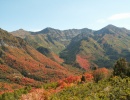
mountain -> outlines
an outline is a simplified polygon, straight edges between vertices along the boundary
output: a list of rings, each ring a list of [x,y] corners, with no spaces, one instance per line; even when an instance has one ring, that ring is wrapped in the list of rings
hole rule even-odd
[[[20,30],[17,30],[10,33],[14,33],[12,34],[17,37],[25,38],[26,36],[32,34],[30,32],[22,29],[18,29]]]
[[[93,31],[93,35],[91,32],[91,35],[85,34],[80,34],[73,38],[71,42],[63,52],[62,50],[61,57],[64,58],[66,61],[66,63],[75,63],[79,65],[81,68],[81,65],[82,61],[80,63],[78,59],[80,58],[78,56],[83,59],[79,59],[85,62],[84,60],[86,60],[86,63],[90,63],[88,64],[91,65],[86,67],[90,67],[90,68],[94,66],[97,67],[97,66],[102,67],[112,67],[114,63],[114,61],[118,59],[120,57],[125,57],[129,60],[128,54],[129,56],[130,54],[130,35],[130,31],[124,28],[120,28],[112,25],[109,25],[97,31]],[[82,67],[84,67],[87,65],[83,66]]]
[[[64,63],[69,64],[73,65],[71,66],[76,66],[80,68],[82,68],[86,70],[96,67],[112,67],[114,63],[114,61],[118,59],[120,57],[126,57],[128,61],[129,59],[130,51],[129,47],[130,49],[129,43],[130,45],[130,30],[128,30],[124,28],[117,27],[113,25],[108,25],[103,28],[99,30],[93,30],[85,28],[81,29],[57,30],[59,29],[47,28],[42,30],[38,32],[30,32],[30,35],[26,35],[24,38],[25,42],[26,41],[40,52],[49,57],[55,61],[53,56],[52,53],[58,56],[59,54],[60,58],[64,59]],[[20,34],[19,37],[21,37]],[[39,49],[42,48],[44,49]]]
[[[90,33],[88,32],[93,30],[91,30],[86,28],[82,29],[75,29],[63,30],[63,31],[56,29],[50,28],[46,28],[38,32],[30,32],[18,30],[18,31],[11,32],[13,35],[23,38],[30,44],[34,47],[37,48],[41,46],[46,47],[44,48],[48,48],[52,51],[56,53],[58,53],[66,47],[64,46],[67,46],[73,37],[74,37],[81,33]],[[23,36],[20,35],[22,34]],[[22,33],[24,32],[24,34]]]
[[[3,79],[8,80],[22,84],[23,81],[25,85],[27,81],[28,82],[33,82],[33,84],[37,81],[45,82],[50,81],[54,81],[68,76],[72,74],[68,69],[53,61],[42,54],[32,47],[26,42],[22,39],[18,37],[15,37],[11,34],[4,30],[0,29],[0,78]]]
[[[123,28],[117,27],[113,25],[109,25],[99,30],[93,30],[85,28],[83,29],[58,30],[57,29],[49,28],[44,29],[38,32],[29,32],[22,29],[18,30],[19,33],[16,32],[11,34],[4,30],[0,29],[0,95],[0,100],[9,99],[28,99],[26,98],[35,99],[42,99],[40,98],[47,99],[58,99],[62,98],[64,99],[73,98],[77,98],[82,99],[86,98],[90,99],[94,97],[89,94],[97,93],[96,99],[104,98],[113,99],[117,96],[117,99],[129,99],[130,97],[128,91],[130,89],[125,89],[129,87],[128,85],[130,81],[129,79],[130,73],[129,69],[130,55],[130,30]],[[118,96],[120,92],[117,92],[117,89],[121,90],[120,89],[123,85],[128,87],[122,88],[121,93],[120,91],[121,96]],[[90,91],[82,95],[78,95],[76,94],[83,91]],[[105,68],[96,68],[99,67],[105,67],[110,68],[114,66],[113,71]],[[127,62],[125,59],[119,59],[117,62],[116,60],[121,57],[127,58]],[[105,97],[102,93],[102,91],[106,92]],[[48,83],[51,81],[56,81],[52,83]],[[31,89],[30,85],[35,87]],[[39,86],[43,88],[35,88]],[[127,95],[123,96],[125,92]],[[122,71],[120,68],[117,67],[122,67]],[[117,88],[114,90],[115,86]],[[58,48],[61,46],[62,48]],[[11,93],[4,93],[9,92]]]
[[[65,30],[63,31],[55,29],[49,28],[47,28],[39,32],[33,33],[33,35],[28,36],[24,39],[30,43],[32,43],[34,41],[39,44],[36,46],[32,46],[36,48],[38,48],[36,47],[42,46],[49,49],[53,52],[57,54],[58,54],[63,50],[64,50],[66,46],[70,43],[71,39],[77,35],[85,31],[86,30],[88,29],[79,30],[75,29]]]
[[[25,31],[24,35],[22,30],[21,34],[19,30],[14,32],[12,32],[10,33],[16,36],[18,36],[22,38],[26,41],[32,46],[40,52],[47,56],[48,57],[55,61],[56,61],[55,58],[56,55],[58,58],[59,53],[66,48],[66,47],[74,37],[81,33],[88,33],[92,31],[92,30],[86,28],[82,29],[74,29],[64,30],[62,31],[57,29],[49,28],[50,27],[46,28],[38,32],[33,32],[27,33],[29,32]],[[47,53],[45,54],[45,51],[49,51],[47,55]],[[22,33],[23,35],[23,36],[21,35]],[[41,49],[42,48],[44,49]]]

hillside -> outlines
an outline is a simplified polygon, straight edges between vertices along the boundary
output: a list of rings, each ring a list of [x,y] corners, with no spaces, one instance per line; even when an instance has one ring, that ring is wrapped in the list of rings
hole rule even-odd
[[[14,36],[8,33],[8,32],[1,29],[0,30],[0,78],[4,80],[8,80],[24,85],[29,84],[33,84],[33,86],[36,82],[35,81],[47,82],[48,81],[54,81],[68,76],[72,73],[68,71],[68,69],[53,61],[42,54],[40,53],[32,47],[27,44],[23,39],[14,37]]]
[[[122,79],[119,77],[115,77],[108,80],[102,81],[101,81],[98,83],[94,83],[90,82],[88,83],[82,84],[75,86],[73,86],[69,88],[67,88],[58,93],[55,94],[51,96],[50,100],[129,100],[130,98],[130,78]],[[127,81],[129,82],[126,82]]]
[[[46,28],[38,32],[33,32],[27,33],[29,32],[25,31],[18,30],[10,33],[14,35],[22,38],[26,41],[32,46],[37,49],[37,50],[53,60],[56,61],[54,55],[57,55],[58,56],[61,51],[65,49],[68,44],[69,44],[73,37],[74,37],[81,33],[86,33],[86,32],[88,33],[92,31],[92,30],[86,28],[82,29],[74,29],[64,30],[60,30],[51,28],[47,27],[49,28]],[[45,52],[45,51],[49,51],[50,52]],[[41,48],[43,49],[40,49]]]
[[[67,47],[66,49],[61,52],[61,57],[65,59],[66,63],[70,63],[72,64],[76,63],[76,65],[80,66],[80,64],[77,60],[77,55],[81,57],[83,59],[85,58],[88,63],[90,63],[90,68],[94,66],[97,67],[112,67],[115,61],[116,60],[120,57],[125,57],[128,61],[130,58],[127,56],[130,55],[130,45],[129,47],[130,41],[130,31],[124,28],[120,28],[112,25],[109,25],[97,31],[93,31],[93,35],[91,35],[89,36],[83,33],[84,34],[80,34],[73,38],[71,42]]]
[[[31,32],[21,29],[17,30],[12,32],[14,36],[24,38],[32,33],[29,33]]]
[[[64,63],[79,67],[87,70],[89,69],[93,69],[95,67],[112,67],[115,61],[116,60],[120,57],[125,57],[128,61],[130,57],[130,51],[129,47],[130,41],[130,30],[128,30],[124,28],[117,27],[113,25],[109,25],[97,31],[85,28],[83,29],[78,29],[60,30],[51,28],[47,28],[42,30],[38,32],[30,32],[30,34],[26,33],[25,34],[24,40],[26,41],[40,52],[55,61],[56,61],[54,56],[54,55],[58,57],[59,55],[61,59],[62,58],[60,61],[57,61],[59,63]],[[16,33],[12,32],[12,33],[14,36],[17,32],[17,36],[22,37],[24,36],[18,35],[19,31],[16,31]],[[80,64],[83,60],[84,64]]]
[[[51,50],[56,53],[58,53],[65,48],[65,46],[69,44],[70,40],[78,34],[79,34],[89,29],[83,29],[81,30],[75,29],[66,30],[62,31],[57,29],[49,28],[50,27],[46,28],[38,32],[29,32],[22,30],[24,31],[19,30],[12,32],[11,33],[16,36],[23,38],[34,47],[37,48],[40,46],[44,46],[42,47],[47,48]]]
[[[14,91],[16,92],[9,93],[5,93],[1,95],[0,96],[0,100],[6,100],[4,99],[11,100],[9,99],[13,100],[18,99],[23,100],[27,99],[28,100],[36,99],[34,100],[72,100],[70,99],[77,100],[120,100],[129,100],[130,98],[130,64],[123,58],[121,58],[116,61],[113,70],[108,69],[104,68],[99,68],[92,71],[90,71],[78,76],[70,76],[66,78],[64,78],[56,82],[42,84],[40,87],[41,88],[35,88],[27,87],[17,90]]]

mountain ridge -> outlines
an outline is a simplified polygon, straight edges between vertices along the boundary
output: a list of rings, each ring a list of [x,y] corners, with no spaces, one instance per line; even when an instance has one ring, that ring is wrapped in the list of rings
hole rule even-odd
[[[29,35],[25,37],[25,40],[36,49],[40,47],[40,48],[44,48],[48,49],[48,51],[52,52],[58,55],[63,58],[65,62],[64,63],[75,65],[81,67],[82,64],[79,65],[77,61],[81,62],[75,57],[81,58],[82,60],[86,59],[86,63],[87,62],[91,63],[90,66],[96,66],[103,67],[103,66],[105,62],[107,67],[108,67],[112,66],[113,62],[119,58],[120,57],[126,57],[127,59],[129,58],[126,54],[130,55],[129,54],[129,49],[128,51],[130,40],[130,31],[127,29],[109,24],[109,25],[106,26],[98,30],[92,30],[87,28],[79,29],[58,30],[57,30],[53,28],[49,28],[43,29],[44,31],[39,34],[35,33],[35,35]],[[52,54],[50,58],[54,58]],[[112,62],[111,63],[111,64],[108,63]]]

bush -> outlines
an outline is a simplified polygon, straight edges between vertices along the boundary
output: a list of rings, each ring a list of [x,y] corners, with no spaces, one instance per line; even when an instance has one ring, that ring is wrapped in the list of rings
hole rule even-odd
[[[109,77],[109,70],[105,68],[100,68],[98,69],[93,72],[94,81],[97,82],[100,80],[105,79]]]
[[[130,67],[128,66],[128,62],[125,60],[127,59],[121,58],[117,60],[116,65],[115,63],[113,70],[114,68],[113,75],[122,77],[123,78],[126,76],[130,76]]]
[[[0,100],[18,100],[22,94],[27,94],[31,89],[31,87],[29,86],[18,90],[16,90],[13,92],[5,93],[1,95],[0,96]]]
[[[99,81],[98,83],[94,83],[90,82],[82,84],[77,85],[72,87],[67,88],[55,94],[50,97],[50,100],[130,100],[130,80],[129,76],[128,78],[123,78],[123,79],[119,77],[115,77],[108,79]]]
[[[50,83],[46,83],[41,86],[45,89],[50,89],[51,88],[56,89],[56,88],[58,84],[57,82],[54,82]]]

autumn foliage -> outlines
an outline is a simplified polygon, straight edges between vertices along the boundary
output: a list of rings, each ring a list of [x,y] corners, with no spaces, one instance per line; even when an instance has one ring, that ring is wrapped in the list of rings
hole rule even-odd
[[[75,84],[81,83],[82,79],[81,81],[82,77],[81,75],[79,76],[71,76],[59,81],[58,82],[58,86],[62,88],[71,86]],[[93,76],[92,73],[86,73],[82,76],[84,76],[86,82],[89,82],[93,80]]]
[[[94,80],[97,82],[100,80],[107,78],[109,75],[109,70],[105,68],[100,68],[98,69],[93,72]]]
[[[94,77],[93,77],[92,73],[86,73],[84,74],[86,81],[92,81]]]
[[[6,82],[0,82],[0,94],[2,94],[8,92],[12,92],[17,89],[24,87],[20,85],[14,83],[10,84]]]
[[[31,47],[27,46],[26,48],[19,48],[15,47],[15,48],[8,47],[8,51],[7,51],[5,56],[2,58],[8,67],[7,67],[3,68],[5,67],[0,67],[3,71],[8,70],[6,69],[9,68],[9,67],[15,69],[19,72],[26,77],[28,77],[36,80],[41,81],[47,82],[49,79],[50,83],[51,81],[55,81],[70,75],[72,74],[68,72],[68,70],[59,64],[46,57]]]
[[[85,68],[83,69],[88,70],[90,68],[90,64],[88,60],[84,58],[79,55],[77,55],[76,58],[77,62],[79,63],[80,67]]]
[[[63,63],[65,61],[59,57],[59,56],[54,53],[52,53],[52,55],[55,61],[59,63]]]

